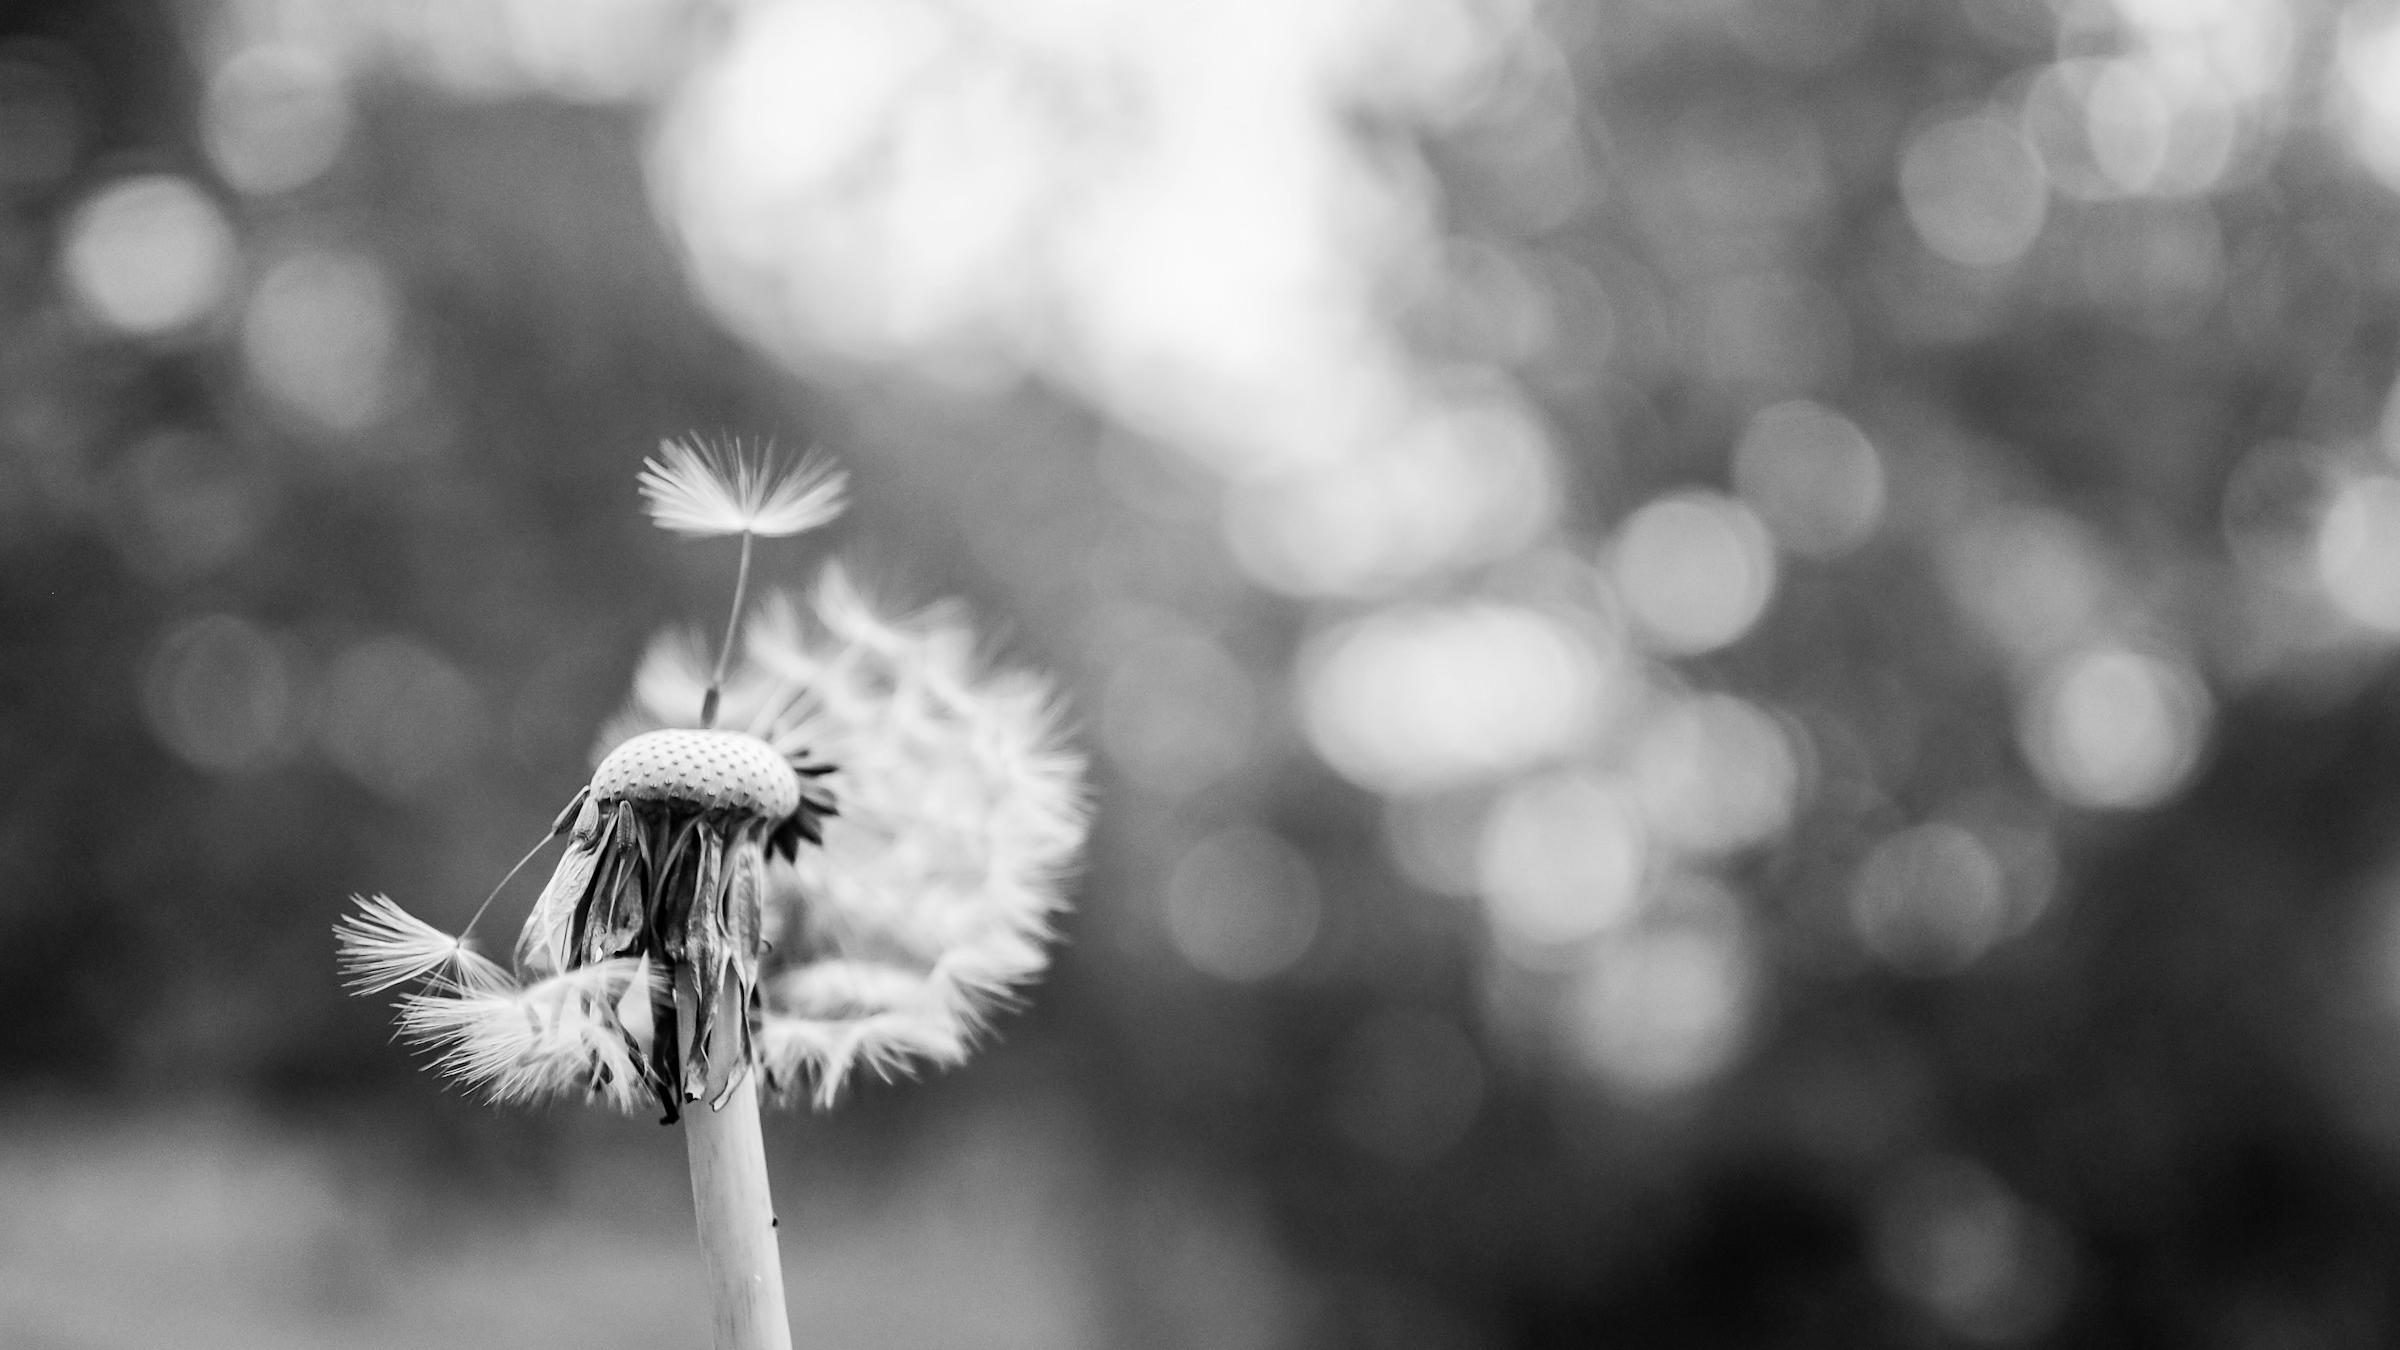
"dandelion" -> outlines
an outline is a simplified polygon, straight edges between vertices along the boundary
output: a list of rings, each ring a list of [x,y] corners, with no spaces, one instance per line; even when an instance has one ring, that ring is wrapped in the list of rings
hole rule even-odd
[[[335,926],[346,985],[362,995],[414,984],[398,1005],[401,1036],[433,1053],[436,1070],[500,1103],[578,1095],[628,1111],[651,1106],[686,1125],[700,1225],[716,1291],[720,1346],[788,1346],[757,1120],[757,1094],[831,1105],[851,1076],[963,1061],[995,1012],[1044,968],[1052,921],[1087,828],[1082,761],[1064,746],[1058,700],[1044,680],[989,665],[954,606],[895,617],[832,566],[804,599],[778,594],[745,618],[751,539],[802,532],[841,509],[841,477],[817,459],[779,470],[764,455],[667,443],[639,478],[653,521],[685,536],[738,535],[744,543],[733,616],[713,661],[693,634],[663,635],[640,662],[629,707],[606,731],[597,768],[552,828],[568,842],[505,967],[377,895]]]

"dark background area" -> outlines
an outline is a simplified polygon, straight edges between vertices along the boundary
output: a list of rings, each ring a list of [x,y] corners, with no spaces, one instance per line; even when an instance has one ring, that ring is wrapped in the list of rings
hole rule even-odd
[[[0,1340],[17,1347],[680,1344],[702,1327],[678,1140],[644,1119],[481,1106],[419,1070],[375,1002],[341,994],[328,930],[354,891],[457,925],[573,793],[652,633],[718,620],[734,557],[647,526],[632,475],[663,435],[741,433],[839,456],[856,504],[826,536],[763,547],[762,576],[792,586],[838,555],[900,597],[962,596],[1004,659],[1057,674],[1092,757],[1097,830],[1052,972],[968,1067],[768,1122],[798,1339],[821,1346],[2379,1346],[2400,1337],[2400,424],[2390,414],[2400,263],[2400,14],[2331,0],[1590,0],[1589,4],[1139,5],[163,5],[101,1],[0,10]]]

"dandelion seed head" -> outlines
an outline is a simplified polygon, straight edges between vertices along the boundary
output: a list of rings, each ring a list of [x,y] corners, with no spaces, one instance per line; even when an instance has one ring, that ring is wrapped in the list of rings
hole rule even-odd
[[[647,459],[637,481],[651,519],[662,528],[691,537],[746,535],[774,537],[799,534],[834,519],[846,505],[846,478],[827,458],[814,453],[780,464],[771,448],[668,439],[661,442],[658,458]]]
[[[913,1060],[957,1063],[993,1010],[1046,966],[1045,942],[1086,829],[1081,758],[1065,747],[1056,698],[1046,682],[1020,673],[986,670],[957,609],[936,608],[902,619],[886,618],[838,568],[829,568],[804,611],[788,598],[770,605],[748,635],[754,665],[812,693],[809,727],[817,753],[835,765],[841,813],[826,823],[822,848],[803,851],[782,876],[774,907],[793,930],[788,961],[766,987],[760,1051],[771,1088],[789,1093],[805,1080],[828,1102],[855,1068],[891,1073]]]
[[[524,925],[512,974],[378,896],[342,922],[343,974],[362,992],[422,981],[400,1004],[402,1035],[435,1052],[439,1072],[507,1103],[580,1092],[625,1109],[723,1098],[745,1073],[757,1072],[770,1093],[830,1104],[852,1075],[963,1061],[992,1016],[1045,967],[1052,924],[1088,827],[1083,758],[1067,744],[1060,702],[1048,681],[989,663],[959,607],[945,605],[894,617],[835,567],[804,600],[777,595],[739,632],[741,661],[711,660],[695,635],[671,632],[654,642],[637,670],[631,707],[608,727],[590,784],[559,821],[568,845]],[[840,510],[842,479],[820,460],[777,469],[762,454],[669,441],[639,478],[653,520],[687,535],[795,534]]]

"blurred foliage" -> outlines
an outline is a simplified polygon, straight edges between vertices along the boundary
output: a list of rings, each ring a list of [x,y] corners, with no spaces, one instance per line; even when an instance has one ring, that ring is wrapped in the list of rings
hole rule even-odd
[[[109,3],[14,9],[0,46],[0,991],[0,1074],[36,1156],[0,1209],[50,1215],[156,1148],[191,1102],[231,1101],[301,1140],[282,1162],[201,1132],[191,1168],[323,1219],[353,1190],[403,1233],[409,1187],[442,1177],[480,1213],[613,1214],[606,1177],[673,1167],[644,1125],[486,1110],[437,1088],[335,984],[328,930],[346,893],[380,890],[455,926],[570,796],[650,634],[717,618],[733,559],[659,536],[634,511],[632,469],[661,435],[723,430],[829,447],[852,467],[859,505],[833,534],[902,597],[964,596],[1022,658],[1063,672],[1099,763],[1099,839],[1053,975],[968,1071],[858,1096],[777,1136],[785,1192],[840,1197],[802,1261],[866,1231],[876,1270],[811,1265],[825,1298],[862,1281],[928,1321],[844,1320],[834,1337],[972,1339],[943,1298],[1030,1308],[1000,1338],[1140,1345],[2371,1345],[2395,1334],[2400,1065],[2400,497],[2393,416],[2400,142],[2388,8],[2323,0],[1740,0],[1305,7],[1315,26],[1230,6],[1228,52],[1304,52],[1309,85],[1195,93],[1198,123],[1324,135],[1318,178],[1235,180],[1189,252],[1058,263],[1062,217],[1146,178],[1029,150],[928,204],[909,194],[912,140],[835,187],[767,171],[991,87],[1051,90],[1083,150],[1130,136],[1094,77],[1101,11],[1030,5],[883,105],[826,71],[741,64],[842,5],[425,8]],[[400,1240],[326,1258],[316,1344],[455,1328],[341,1283],[408,1280],[472,1306]],[[1320,460],[1310,439],[1362,409],[1392,419]],[[797,584],[822,545],[765,548],[765,575]],[[254,1237],[193,1201],[191,1244]],[[64,1338],[26,1281],[0,1310]],[[59,1142],[121,1117],[126,1153]],[[923,6],[917,41],[983,9]],[[764,127],[758,83],[798,100]],[[1301,296],[1242,289],[1284,268]]]

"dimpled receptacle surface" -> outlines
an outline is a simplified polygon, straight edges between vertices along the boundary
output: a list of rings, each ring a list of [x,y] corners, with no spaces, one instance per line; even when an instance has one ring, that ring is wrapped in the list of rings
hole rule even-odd
[[[598,800],[669,801],[711,809],[737,809],[775,820],[798,809],[801,788],[793,768],[765,742],[753,736],[734,731],[669,729],[645,733],[624,742],[603,759],[592,779],[591,790]]]

